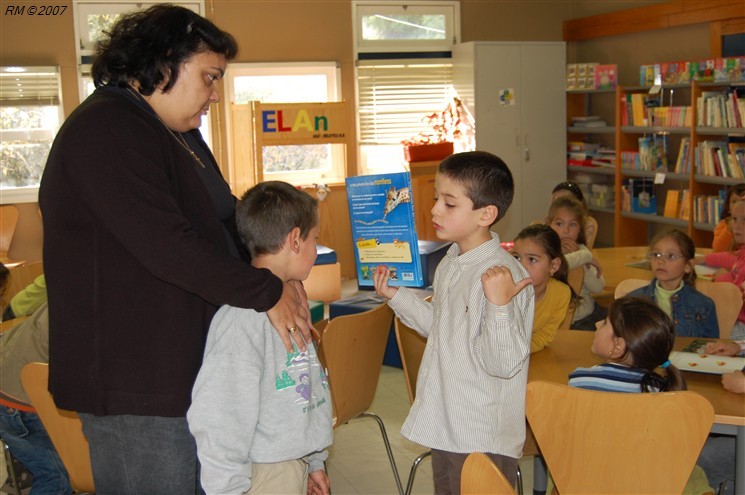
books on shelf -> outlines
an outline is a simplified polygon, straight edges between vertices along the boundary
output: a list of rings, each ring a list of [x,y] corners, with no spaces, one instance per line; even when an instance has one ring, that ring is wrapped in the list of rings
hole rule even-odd
[[[738,95],[738,90],[734,88],[727,88],[726,90],[720,91],[703,91],[696,101],[697,109],[697,120],[696,125],[703,127],[745,127],[745,99],[742,94]]]
[[[686,174],[690,174],[691,169],[690,166],[690,137],[683,137],[680,142],[679,151],[674,170],[675,173]]]
[[[602,64],[595,67],[594,80],[594,89],[603,90],[609,90],[616,89],[618,82],[618,69],[617,64]]]
[[[726,189],[720,190],[718,195],[698,195],[694,197],[694,222],[714,225],[718,224],[721,219],[721,210],[726,194]]]
[[[625,184],[622,187],[622,209],[625,211],[650,214],[657,214],[657,203],[654,191],[654,184],[652,179],[646,178],[630,178],[625,180]]]
[[[745,149],[739,147],[740,143],[729,143],[722,141],[702,141],[697,146],[695,150],[695,172],[702,175],[741,179],[745,178]]]
[[[728,57],[690,61],[665,62],[641,65],[639,73],[640,84],[644,86],[652,86],[656,84],[687,84],[691,81],[708,82],[738,82],[745,81],[745,57]]]
[[[641,137],[638,139],[639,147],[639,161],[641,166],[641,170],[667,170],[667,135],[656,135]]]

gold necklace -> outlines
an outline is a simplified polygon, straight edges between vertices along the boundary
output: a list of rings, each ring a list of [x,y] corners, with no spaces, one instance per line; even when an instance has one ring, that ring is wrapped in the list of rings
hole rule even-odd
[[[182,135],[178,135],[171,130],[153,109],[153,113],[158,121],[162,124],[179,145],[181,145],[190,155],[200,167],[204,169],[205,165],[200,158],[190,147]],[[134,91],[129,87],[126,89],[132,94],[139,100],[143,100],[146,104],[147,102],[139,93]]]

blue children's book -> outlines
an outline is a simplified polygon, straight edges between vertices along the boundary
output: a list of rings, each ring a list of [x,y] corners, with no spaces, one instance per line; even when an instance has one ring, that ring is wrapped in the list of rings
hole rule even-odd
[[[410,173],[405,172],[352,177],[346,178],[346,183],[359,287],[373,287],[373,274],[378,265],[386,265],[390,270],[389,285],[394,286],[422,287],[424,283],[419,252],[412,199]]]

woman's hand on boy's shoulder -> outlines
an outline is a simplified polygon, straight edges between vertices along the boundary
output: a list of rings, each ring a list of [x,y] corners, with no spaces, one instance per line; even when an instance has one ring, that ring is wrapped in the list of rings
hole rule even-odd
[[[481,280],[485,296],[490,303],[499,306],[503,306],[510,302],[511,299],[527,286],[532,284],[532,278],[526,278],[515,283],[510,270],[504,266],[495,266],[488,269],[482,274]]]

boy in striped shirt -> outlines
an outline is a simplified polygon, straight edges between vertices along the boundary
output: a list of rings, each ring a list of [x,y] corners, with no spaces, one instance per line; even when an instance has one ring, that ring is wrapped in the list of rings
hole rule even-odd
[[[422,301],[409,289],[388,286],[389,272],[386,266],[379,266],[374,275],[375,291],[389,300],[389,305],[404,322],[428,339],[417,381],[416,399],[402,428],[404,437],[431,449],[435,491],[436,495],[459,494],[461,469],[466,457],[473,452],[486,452],[513,484],[525,438],[525,396],[534,308],[534,292],[526,271],[500,244],[499,236],[489,228],[503,217],[512,201],[514,184],[510,170],[500,158],[487,152],[476,151],[452,155],[441,162],[435,180],[436,202],[432,209],[433,222],[438,239],[454,242],[436,270],[433,286],[434,294],[431,302]]]

